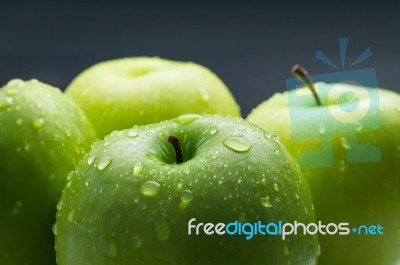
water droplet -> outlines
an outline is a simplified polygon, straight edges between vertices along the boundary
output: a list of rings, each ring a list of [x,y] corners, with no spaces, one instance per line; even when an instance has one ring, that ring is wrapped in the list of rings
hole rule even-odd
[[[142,195],[151,197],[156,196],[159,192],[160,188],[160,184],[156,182],[152,181],[147,181],[143,183],[140,188],[140,191]]]
[[[144,167],[144,164],[142,162],[139,162],[135,163],[133,170],[133,176],[138,177],[142,176],[143,171]]]
[[[275,182],[273,185],[273,188],[275,192],[279,192],[280,191],[279,187]]]
[[[267,139],[271,139],[272,135],[269,133],[265,133],[264,135]]]
[[[85,180],[85,185],[86,187],[89,186],[90,182],[90,180],[88,179]]]
[[[21,213],[23,208],[22,202],[19,201],[15,202],[15,203],[10,213],[10,215],[17,215]]]
[[[341,145],[343,148],[347,150],[351,148],[346,138],[345,137],[341,137],[340,139]]]
[[[210,128],[209,134],[210,133],[211,135],[215,135],[218,131],[218,128],[214,127]]]
[[[272,136],[272,137],[275,142],[278,143],[280,139],[279,136],[275,135]]]
[[[0,109],[4,109],[8,107],[12,104],[13,100],[11,97],[0,97]]]
[[[140,248],[141,246],[142,240],[141,242],[141,237],[137,234],[136,233],[133,237],[133,244],[134,248]]]
[[[193,197],[193,195],[191,191],[189,190],[183,190],[181,194],[181,201],[184,203],[190,203],[188,202],[192,201]]]
[[[108,248],[107,253],[109,256],[114,257],[117,255],[117,251],[118,251],[116,243],[113,241],[111,241]]]
[[[241,223],[245,223],[246,221],[246,214],[244,213],[240,213],[238,216],[238,221]]]
[[[210,98],[207,88],[203,86],[199,86],[198,88],[200,99],[201,102],[204,103],[208,103]]]
[[[57,203],[56,208],[57,210],[61,210],[63,207],[63,200],[61,200]]]
[[[23,119],[19,118],[16,120],[16,124],[20,126],[21,125],[23,124]]]
[[[362,130],[362,125],[358,122],[357,121],[354,125],[356,131],[359,132]]]
[[[94,161],[96,157],[96,155],[94,154],[90,154],[88,157],[87,161],[88,165],[92,165],[92,164]]]
[[[67,217],[69,222],[73,222],[75,218],[75,208],[74,208],[69,212]]]
[[[180,124],[184,125],[189,124],[197,120],[203,116],[196,114],[185,114],[176,118],[175,121]]]
[[[232,136],[227,138],[223,141],[223,144],[234,151],[239,152],[246,152],[250,150],[252,146],[251,142],[248,140],[242,137],[236,136]]]
[[[100,144],[100,141],[96,141],[92,143],[90,147],[92,150],[98,148]]]
[[[300,198],[298,193],[296,193],[295,196],[296,200],[299,200]]]
[[[140,199],[139,196],[135,196],[134,198],[134,202],[137,203],[141,200]]]
[[[108,156],[105,156],[101,158],[97,165],[98,170],[102,171],[103,170],[108,166],[109,166],[112,161],[112,158]]]
[[[320,244],[318,244],[317,249],[317,256],[319,257],[321,254],[321,248]]]
[[[339,162],[339,169],[342,173],[343,172],[346,170],[346,162],[343,160]]]
[[[138,130],[132,129],[128,132],[128,136],[132,138],[136,138],[139,134],[137,131]]]
[[[37,119],[33,119],[32,121],[32,125],[34,128],[38,129],[42,127],[44,123],[44,119],[43,118],[39,118]]]
[[[272,207],[272,204],[269,197],[263,197],[265,198],[260,198],[260,202],[262,206],[268,208]]]
[[[166,221],[163,219],[156,221],[155,227],[156,231],[156,234],[158,239],[163,241],[168,239],[170,231]]]
[[[183,186],[183,181],[181,180],[180,179],[177,183],[177,189],[180,190]]]
[[[319,126],[319,132],[320,134],[324,134],[326,131],[325,127],[323,123],[320,123]]]
[[[289,249],[287,245],[288,244],[284,244],[283,248],[283,252],[285,256],[288,256],[290,252],[289,253]]]
[[[52,227],[52,231],[54,235],[57,235],[57,231],[58,233],[57,228],[57,223],[55,223]]]

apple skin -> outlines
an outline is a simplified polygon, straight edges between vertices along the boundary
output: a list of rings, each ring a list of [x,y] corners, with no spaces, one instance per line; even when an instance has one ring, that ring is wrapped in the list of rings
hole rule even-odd
[[[298,114],[296,124],[304,124],[298,128],[299,134],[310,135],[310,139],[298,139],[293,136],[293,129],[291,121],[288,92],[276,94],[253,110],[247,118],[247,120],[279,136],[282,142],[295,159],[299,160],[302,152],[311,148],[322,148],[321,152],[330,146],[321,144],[325,140],[332,143],[332,167],[301,167],[309,184],[315,207],[317,219],[326,223],[335,222],[349,222],[351,226],[379,224],[383,226],[384,235],[356,235],[352,233],[348,236],[320,236],[321,253],[318,264],[325,265],[352,265],[356,264],[371,265],[381,264],[396,265],[400,259],[400,237],[399,233],[400,219],[400,97],[397,93],[382,89],[373,89],[378,92],[380,122],[376,122],[371,117],[367,116],[358,123],[336,127],[325,108],[340,99],[328,97],[324,91],[333,84],[316,83],[323,106],[317,107],[312,96],[306,97],[299,97],[291,103],[294,109]],[[343,144],[342,138],[346,139],[350,135],[355,135],[359,144],[371,144],[379,148],[381,155],[381,162],[348,163],[346,155],[348,150],[356,147],[351,144]],[[360,87],[349,85],[342,85],[340,96],[345,92],[360,91]],[[360,111],[369,110],[366,98],[359,98],[358,102]],[[308,88],[301,88],[296,91],[292,90],[289,93],[305,94]],[[342,106],[349,107],[358,101],[348,103],[344,102]],[[299,164],[310,162],[303,159]]]
[[[65,185],[68,172],[76,166],[86,152],[90,149],[90,144],[97,139],[94,130],[84,114],[70,98],[62,94],[58,89],[34,80],[27,81],[13,80],[0,89],[0,229],[0,264],[15,265],[29,264],[36,265],[55,264],[54,238],[52,227],[55,221],[56,205],[61,195],[62,190]]]
[[[188,221],[195,217],[197,222],[230,222],[244,219],[248,222],[295,221],[314,222],[314,212],[308,188],[299,168],[276,138],[267,139],[263,130],[241,119],[223,115],[184,115],[176,119],[150,125],[137,126],[130,130],[116,131],[97,144],[72,172],[60,202],[55,230],[58,265],[109,264],[165,264],[195,265],[200,264],[264,264],[316,264],[319,246],[315,235],[298,235],[284,242],[280,237],[256,236],[248,241],[242,236],[188,235]],[[231,136],[243,137],[246,144],[251,143],[251,149],[243,152],[236,152],[222,143]],[[167,139],[171,134],[181,140],[184,159],[182,164],[175,164],[175,151]],[[157,195],[146,197],[141,189],[150,181],[160,184]],[[271,208],[261,206],[260,199],[270,197]]]
[[[84,111],[90,120],[101,138],[115,130],[127,129],[135,125],[149,124],[173,118],[186,113],[211,114],[227,114],[240,117],[240,109],[226,85],[213,73],[203,66],[190,62],[173,61],[154,57],[138,57],[112,60],[97,64],[89,68],[76,77],[68,87],[65,93],[73,98]]]

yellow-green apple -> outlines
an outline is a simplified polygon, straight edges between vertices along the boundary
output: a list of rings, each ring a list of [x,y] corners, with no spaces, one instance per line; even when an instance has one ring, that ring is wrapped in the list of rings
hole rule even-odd
[[[300,165],[308,181],[316,209],[317,219],[326,223],[337,222],[349,222],[354,229],[349,236],[320,236],[321,250],[320,264],[338,265],[336,264],[351,265],[357,264],[370,265],[382,264],[389,265],[397,265],[400,261],[400,108],[400,94],[384,89],[367,88],[347,83],[316,83],[314,94],[304,87],[277,94],[254,109],[246,119],[277,135]],[[306,81],[307,86],[314,87],[307,79],[306,72],[297,66],[294,72]],[[359,229],[360,225],[382,227],[382,236],[378,230],[368,231],[363,228]]]
[[[140,125],[154,123],[179,116],[186,113],[211,114],[228,114],[236,116],[240,116],[240,110],[228,88],[215,74],[203,66],[190,62],[173,61],[154,57],[137,57],[112,60],[94,65],[76,77],[68,87],[66,93],[73,98],[84,111],[92,123],[99,136],[103,137],[114,130],[126,129],[134,125]]]

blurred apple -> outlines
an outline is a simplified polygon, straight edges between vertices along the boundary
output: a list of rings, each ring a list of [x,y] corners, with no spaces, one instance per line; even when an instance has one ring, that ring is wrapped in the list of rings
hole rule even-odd
[[[371,265],[383,264],[388,265],[398,265],[400,260],[400,125],[400,94],[384,89],[366,88],[344,83],[334,84],[316,83],[314,96],[307,88],[301,88],[277,94],[254,109],[246,119],[251,122],[270,132],[280,136],[281,140],[293,156],[300,164],[309,184],[316,209],[317,220],[321,220],[325,223],[337,222],[349,222],[352,227],[378,225],[383,226],[383,235],[374,234],[362,235],[353,232],[348,236],[319,236],[322,252],[319,263],[325,265],[352,265],[356,264]]]
[[[206,68],[197,64],[189,62],[181,62],[162,59],[154,57],[138,57],[113,60],[97,64],[86,70],[73,80],[67,89],[66,93],[73,98],[84,111],[92,123],[100,138],[115,130],[125,129],[133,126],[154,123],[173,118],[186,113],[211,114],[228,114],[240,117],[239,107],[227,87],[216,75]]]

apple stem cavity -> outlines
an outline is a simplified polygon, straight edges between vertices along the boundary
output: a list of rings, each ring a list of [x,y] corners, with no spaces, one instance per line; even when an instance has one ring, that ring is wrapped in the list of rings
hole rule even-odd
[[[174,148],[176,155],[176,164],[184,163],[183,162],[183,154],[182,147],[181,143],[177,137],[173,135],[170,135],[168,138],[168,140],[172,145]]]
[[[292,67],[292,74],[305,84],[311,91],[313,95],[318,106],[322,106],[320,99],[317,93],[313,82],[309,75],[308,71],[300,65],[297,64]]]

